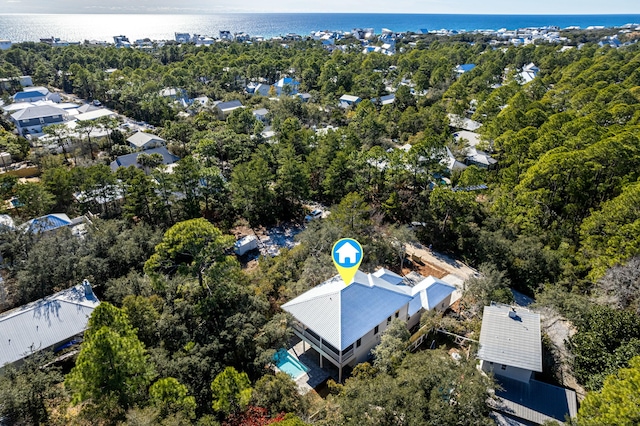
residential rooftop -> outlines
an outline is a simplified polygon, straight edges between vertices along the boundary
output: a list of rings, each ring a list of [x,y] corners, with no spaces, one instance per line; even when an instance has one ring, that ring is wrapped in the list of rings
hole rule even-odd
[[[542,350],[540,326],[540,315],[520,307],[516,308],[500,304],[493,304],[484,308],[480,338],[480,345],[477,356],[481,360],[538,372],[542,372]]]
[[[454,292],[455,288],[433,277],[424,277],[414,272],[404,277],[383,268],[370,275],[357,270],[353,283],[346,285],[338,274],[283,305],[282,308],[319,335],[327,342],[340,350],[344,349],[389,317],[408,303],[411,311],[409,315],[415,314],[421,308],[430,309],[439,304],[448,296]]]
[[[0,368],[19,361],[32,354],[64,342],[83,332],[87,326],[90,315],[100,302],[93,292],[89,283],[85,281],[84,283],[7,312],[0,315]]]

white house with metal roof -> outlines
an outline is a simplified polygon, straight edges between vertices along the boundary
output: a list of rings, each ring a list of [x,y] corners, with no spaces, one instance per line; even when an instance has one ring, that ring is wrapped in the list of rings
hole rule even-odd
[[[61,101],[61,98],[59,94],[50,92],[46,87],[40,86],[34,86],[26,89],[13,95],[13,102],[33,102],[43,100],[50,100],[57,103]]]
[[[577,413],[577,401],[575,391],[539,381],[534,379],[534,372],[542,372],[542,350],[540,320],[540,315],[521,307],[513,307],[492,302],[491,306],[485,306],[480,337],[480,343],[477,356],[480,360],[480,366],[483,371],[493,373],[499,386],[496,390],[496,399],[488,402],[492,408],[510,419],[508,424],[541,424],[552,421],[563,422],[566,416],[575,417]]]
[[[340,97],[339,102],[340,107],[344,108],[348,108],[361,102],[362,100],[359,96],[345,94]]]
[[[342,371],[345,366],[353,366],[368,359],[371,351],[380,341],[381,334],[395,317],[414,325],[418,323],[422,312],[439,307],[448,308],[451,295],[456,288],[432,277],[425,278],[415,273],[402,277],[384,268],[372,274],[366,274],[358,270],[352,283],[348,285],[337,275],[288,302],[281,306],[294,317],[294,333],[320,354],[320,365],[326,359],[338,368],[340,381],[342,381]]]
[[[104,108],[100,108],[98,109],[89,111],[75,115],[74,118],[77,121],[89,121],[96,120],[103,117],[111,117],[117,115],[114,111]]]
[[[477,133],[465,130],[461,130],[454,133],[454,138],[457,142],[466,141],[465,154],[465,163],[468,165],[475,165],[482,168],[494,168],[498,161],[493,158],[487,153],[478,149],[478,146],[481,142],[481,136]]]
[[[20,134],[33,133],[37,134],[42,133],[44,127],[48,125],[63,123],[67,120],[69,113],[65,110],[52,105],[43,105],[39,106],[34,106],[25,108],[14,113],[11,116]]]
[[[528,65],[524,66],[522,70],[518,75],[518,80],[520,84],[526,84],[534,80],[537,76],[540,70],[534,63],[529,63]]]
[[[219,120],[225,120],[234,110],[241,108],[245,108],[239,100],[232,100],[225,102],[219,102],[215,104],[214,109],[218,112]]]
[[[93,311],[100,303],[93,292],[90,284],[86,279],[83,283],[13,310],[0,314],[0,371],[6,366],[20,363],[23,359],[36,352],[47,349],[56,349],[72,341],[86,330],[89,318]]]
[[[488,372],[526,382],[532,377],[533,372],[542,372],[542,351],[540,327],[540,315],[522,308],[514,308],[507,305],[493,304],[484,308],[483,318],[480,339],[480,345],[477,356],[481,361],[481,367],[483,371]]]
[[[140,150],[145,150],[162,146],[166,146],[166,141],[162,138],[153,134],[148,133],[144,132],[138,131],[127,139],[127,141],[131,147]]]

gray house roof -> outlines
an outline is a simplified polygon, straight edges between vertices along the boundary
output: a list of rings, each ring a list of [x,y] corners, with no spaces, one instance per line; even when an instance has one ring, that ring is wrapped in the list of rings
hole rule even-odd
[[[160,142],[164,144],[165,140],[158,136],[151,134],[143,132],[138,131],[133,135],[128,138],[127,141],[128,142],[139,148],[143,147],[148,143],[152,141],[156,141]]]
[[[339,100],[342,102],[345,102],[356,103],[361,101],[361,98],[357,96],[345,94],[341,96]]]
[[[177,162],[180,158],[172,154],[168,151],[166,147],[162,146],[163,147],[159,147],[146,150],[143,152],[136,152],[120,156],[117,157],[115,161],[111,162],[110,167],[112,171],[116,171],[120,167],[128,167],[132,165],[142,168],[137,162],[138,155],[145,154],[149,155],[155,153],[162,155],[163,159],[163,164],[167,165]]]
[[[527,422],[522,424],[542,424],[548,421],[555,421],[564,422],[566,415],[575,418],[577,414],[577,401],[575,391],[534,380],[525,382],[498,375],[496,379],[499,385],[495,392],[497,398],[488,402],[491,407],[499,411]]]
[[[17,121],[22,120],[37,119],[45,117],[49,117],[58,115],[63,116],[67,116],[68,112],[60,108],[54,106],[48,105],[44,105],[40,106],[35,106],[26,108],[15,113],[10,116]]]
[[[84,283],[7,312],[0,315],[0,368],[18,361],[40,350],[48,348],[67,341],[85,330],[87,326],[89,317],[93,311],[100,303],[92,291],[89,282]]]
[[[412,289],[412,295],[414,296],[409,306],[408,314],[413,315],[421,309],[427,310],[431,310],[438,306],[442,302],[454,292],[456,288],[432,276],[431,275],[417,284]]]
[[[407,304],[413,298],[400,286],[396,286],[381,278],[358,271],[352,284],[345,285],[340,276],[336,276],[304,293],[296,298],[282,305],[283,309],[291,314],[299,321],[319,335],[324,340],[339,350],[343,350],[370,331],[376,326]]]
[[[480,337],[480,345],[477,357],[482,360],[538,372],[542,372],[542,351],[540,325],[540,316],[523,308],[513,310],[511,306],[496,304],[484,307],[483,319]],[[510,311],[515,313],[510,315]]]
[[[238,108],[239,108],[243,107],[242,103],[238,100],[233,100],[231,101],[225,102],[221,102],[216,105],[216,108],[223,112],[228,111],[232,111]]]

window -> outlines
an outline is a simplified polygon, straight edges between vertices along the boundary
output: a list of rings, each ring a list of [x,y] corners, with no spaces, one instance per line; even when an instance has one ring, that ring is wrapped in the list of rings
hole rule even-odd
[[[361,339],[358,339],[356,343],[356,348],[361,346]]]
[[[399,318],[399,312],[398,310],[395,314],[395,318]]]
[[[375,326],[374,331],[374,335],[377,334],[378,334],[379,330],[379,326]]]
[[[507,366],[503,364],[501,367],[502,370],[506,370]]]
[[[322,342],[322,346],[323,348],[328,350],[337,355],[341,354],[340,353],[340,351],[330,344],[323,340]]]

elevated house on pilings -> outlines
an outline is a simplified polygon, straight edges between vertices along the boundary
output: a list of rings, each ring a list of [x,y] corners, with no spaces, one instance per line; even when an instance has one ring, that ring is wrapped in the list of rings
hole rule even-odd
[[[371,350],[380,343],[381,335],[395,317],[407,322],[408,327],[418,324],[422,313],[430,309],[446,310],[450,305],[452,295],[456,288],[431,276],[426,278],[414,272],[403,277],[385,269],[381,269],[370,275],[358,270],[352,283],[346,286],[340,276],[335,276],[283,305],[282,309],[294,316],[294,332],[303,342],[303,353],[307,344],[320,354],[320,368],[326,360],[338,368],[338,380],[343,381],[343,370],[345,366],[352,367],[369,359]]]

